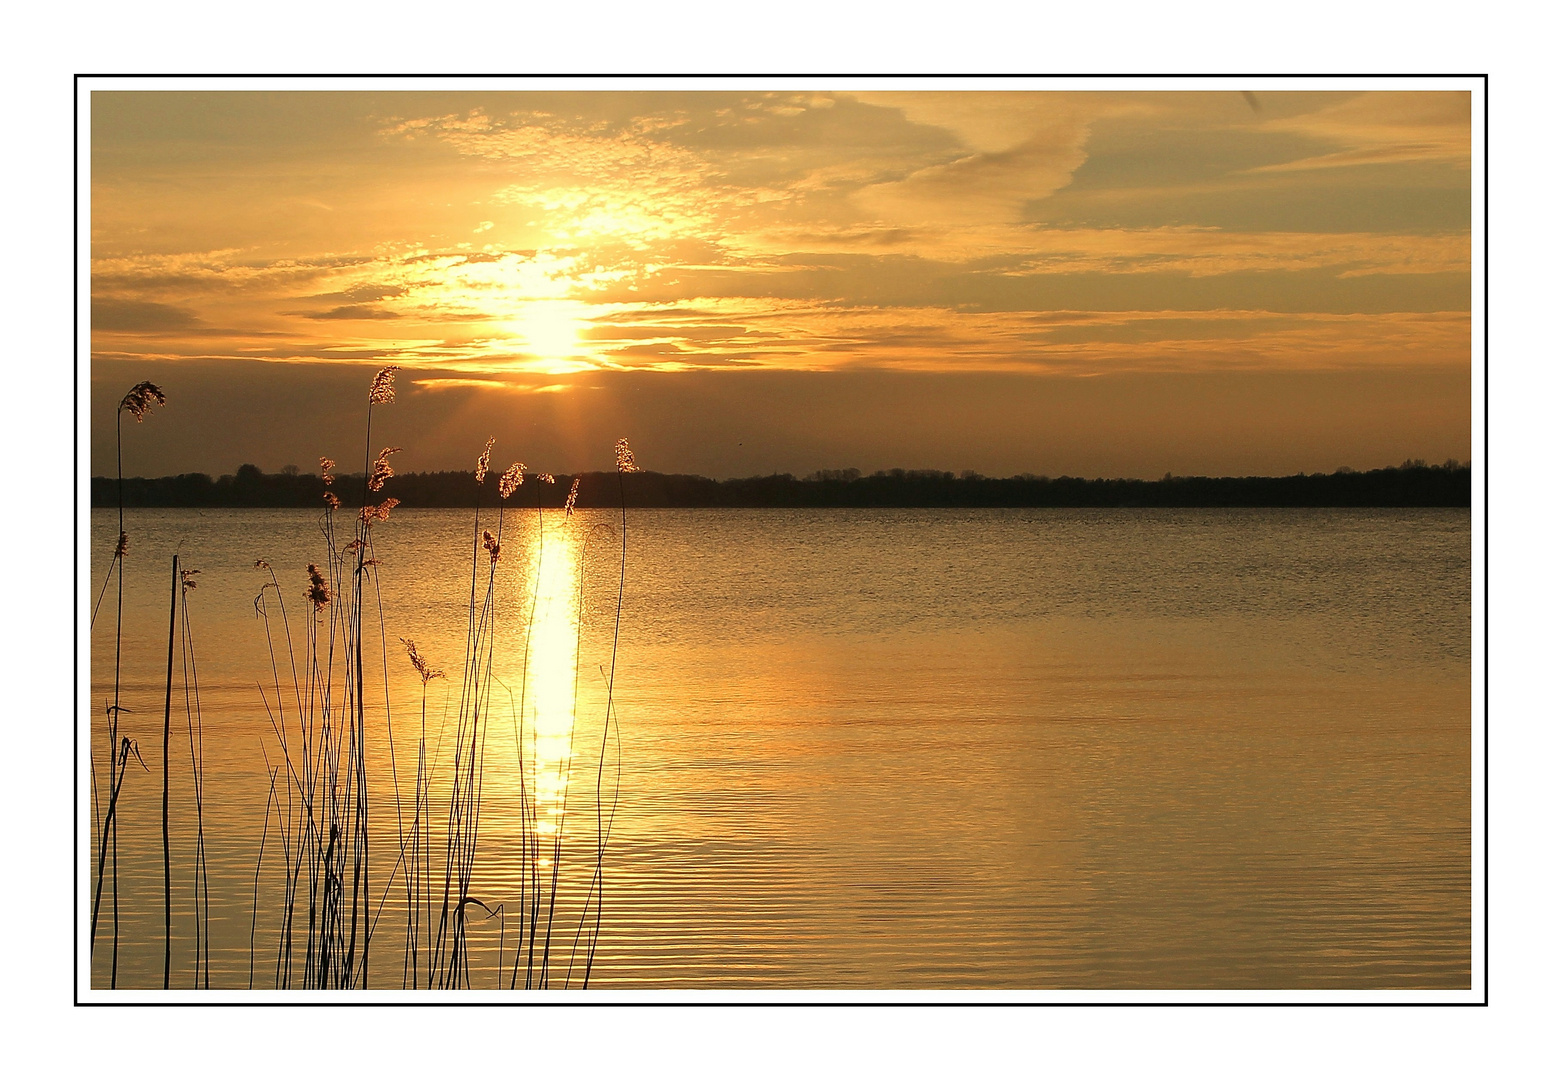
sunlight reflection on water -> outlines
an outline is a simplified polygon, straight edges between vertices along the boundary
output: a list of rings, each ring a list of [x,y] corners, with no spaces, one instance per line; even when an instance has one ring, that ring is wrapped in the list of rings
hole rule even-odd
[[[526,674],[531,701],[530,729],[532,733],[533,788],[537,798],[538,832],[550,838],[558,833],[566,807],[573,750],[578,679],[579,569],[570,537],[558,534],[545,538],[541,546],[534,615],[527,649]],[[543,854],[540,865],[551,866],[552,856]]]

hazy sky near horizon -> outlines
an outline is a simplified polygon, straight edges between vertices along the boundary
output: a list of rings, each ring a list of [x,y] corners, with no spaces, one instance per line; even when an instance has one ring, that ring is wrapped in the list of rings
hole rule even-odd
[[[1204,92],[400,92],[96,91],[91,95],[92,472],[112,472],[114,406],[134,381],[158,381],[170,403],[126,439],[126,473],[155,474],[356,460],[368,379],[379,365],[399,364],[397,404],[376,414],[376,432],[405,447],[401,471],[465,467],[493,434],[498,457],[560,472],[612,467],[611,442],[626,434],[646,468],[721,476],[845,467],[975,469],[990,474],[1283,473],[1471,456],[1471,126],[1469,93],[1239,92]]]

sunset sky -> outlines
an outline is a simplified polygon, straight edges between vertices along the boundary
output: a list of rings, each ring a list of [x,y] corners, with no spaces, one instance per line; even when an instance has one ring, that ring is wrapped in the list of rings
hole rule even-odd
[[[92,472],[112,473],[114,406],[133,382],[159,382],[170,402],[126,441],[126,473],[222,472],[361,457],[362,405],[374,369],[399,364],[398,402],[375,421],[403,471],[467,467],[492,433],[499,457],[558,472],[612,467],[612,440],[629,436],[644,467],[722,477],[825,468],[929,468],[1057,475],[1268,474],[1471,457],[1471,96],[1460,92],[1282,92],[1185,92],[808,91],[508,92],[95,91],[91,96]]]

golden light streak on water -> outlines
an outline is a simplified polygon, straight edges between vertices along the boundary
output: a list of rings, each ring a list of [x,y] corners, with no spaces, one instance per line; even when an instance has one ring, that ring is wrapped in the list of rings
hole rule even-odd
[[[537,555],[535,607],[530,627],[526,660],[527,728],[530,738],[531,782],[536,801],[536,831],[546,841],[541,866],[551,865],[551,856],[546,854],[559,831],[565,814],[573,749],[579,643],[579,570],[571,534],[561,523],[543,534]]]

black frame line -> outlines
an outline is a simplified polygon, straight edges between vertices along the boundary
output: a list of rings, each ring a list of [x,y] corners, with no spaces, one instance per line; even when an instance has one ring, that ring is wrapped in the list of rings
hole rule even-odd
[[[754,1008],[888,1007],[987,1008],[1185,1008],[1189,1007],[1284,1008],[1488,1008],[1490,1003],[1490,371],[1490,73],[1149,72],[1064,74],[998,73],[821,74],[816,72],[743,72],[686,74],[600,73],[349,73],[301,74],[210,72],[122,73],[80,72],[73,74],[72,131],[73,221],[72,225],[73,461],[73,532],[79,542],[81,531],[80,407],[81,397],[80,261],[81,187],[80,133],[82,81],[104,79],[269,79],[281,82],[309,80],[566,79],[661,81],[676,79],[973,79],[1291,79],[1480,80],[1483,106],[1483,324],[1482,347],[1484,504],[1481,511],[1484,548],[1482,731],[1483,735],[1483,963],[1479,1001],[1043,1001],[779,1001],[762,999],[750,1001],[591,1001],[592,1006],[609,1008],[686,1007]],[[587,1001],[542,999],[447,1001],[353,999],[279,1001],[269,997],[256,1001],[105,1001],[81,999],[79,958],[80,868],[81,566],[73,579],[72,942],[72,1004],[78,1007],[253,1007],[257,1005],[300,1007],[372,1006],[377,1007],[578,1007]]]

